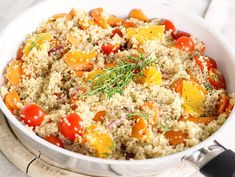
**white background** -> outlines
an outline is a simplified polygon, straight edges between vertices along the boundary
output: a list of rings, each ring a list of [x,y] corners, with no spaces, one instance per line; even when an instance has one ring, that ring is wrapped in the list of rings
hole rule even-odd
[[[209,23],[215,28],[222,33],[222,34],[226,39],[232,47],[235,47],[235,0],[228,0],[228,5],[225,0],[162,0],[166,3],[170,3],[174,4],[177,9],[177,6],[182,6],[187,8],[191,10],[203,18],[206,14],[207,10],[209,6],[212,1],[216,1],[220,3],[212,14],[212,11],[207,18]],[[16,16],[21,12],[34,4],[40,2],[40,0],[0,0],[0,30],[12,19]],[[25,175],[17,169],[6,159],[4,155],[0,151],[0,177],[25,177]],[[233,137],[235,136],[235,122],[225,133],[218,138],[218,141],[227,147],[233,149],[235,152],[235,142]],[[181,171],[182,171],[181,176],[188,177],[192,175],[188,175],[185,171],[194,170],[187,165],[185,166],[179,164],[178,171]],[[179,176],[179,172],[176,175],[175,170],[169,170],[161,175],[161,177],[170,177]],[[196,172],[192,177],[196,177],[202,176]],[[188,174],[192,174],[194,172],[190,171]],[[160,2],[161,0],[155,0]]]

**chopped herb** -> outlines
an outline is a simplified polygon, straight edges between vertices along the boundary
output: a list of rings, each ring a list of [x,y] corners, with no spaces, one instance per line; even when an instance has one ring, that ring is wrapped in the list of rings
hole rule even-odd
[[[164,133],[165,132],[169,131],[170,127],[170,126],[166,124],[167,125],[164,125],[159,122],[158,125],[161,129]]]
[[[219,80],[218,75],[214,75],[214,80],[218,82]]]
[[[206,90],[210,90],[211,89],[209,85],[207,85],[205,86]]]
[[[143,117],[144,119],[148,119],[148,114],[141,112],[135,112],[128,114],[128,117],[139,116],[139,117]]]
[[[154,61],[154,59],[150,58],[145,58],[142,54],[137,57],[130,56],[129,59],[134,62],[118,60],[117,65],[114,67],[110,68],[106,68],[104,69],[102,74],[98,74],[95,78],[87,82],[89,83],[91,87],[91,91],[88,95],[101,94],[107,94],[108,98],[110,98],[115,94],[117,93],[122,94],[124,89],[126,88],[128,84],[132,81],[134,77],[138,80],[142,75],[141,69],[142,70],[151,65]],[[136,70],[140,71],[139,73],[135,74]]]
[[[42,35],[41,34],[37,34],[35,39],[32,43],[29,49],[29,53],[35,46],[38,50],[39,45],[38,47],[38,42],[42,37]]]

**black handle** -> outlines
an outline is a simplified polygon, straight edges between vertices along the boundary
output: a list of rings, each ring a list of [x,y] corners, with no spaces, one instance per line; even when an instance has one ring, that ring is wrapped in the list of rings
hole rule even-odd
[[[235,177],[235,154],[233,151],[229,150],[226,150],[220,154],[212,159],[200,169],[200,172],[206,176],[209,177]]]

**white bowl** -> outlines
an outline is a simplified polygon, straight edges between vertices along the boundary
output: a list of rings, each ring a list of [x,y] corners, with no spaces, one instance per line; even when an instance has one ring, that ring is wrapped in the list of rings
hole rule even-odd
[[[0,79],[0,84],[3,84],[5,69],[10,60],[15,56],[18,47],[25,38],[26,34],[33,32],[43,19],[46,19],[56,13],[67,12],[73,7],[89,11],[90,10],[97,7],[103,7],[108,13],[117,15],[122,17],[126,17],[131,9],[136,8],[140,8],[148,17],[153,18],[153,17],[166,18],[172,20],[178,29],[189,32],[190,33],[204,42],[207,47],[206,54],[216,59],[219,70],[221,70],[225,77],[227,82],[228,91],[235,91],[235,80],[231,77],[235,75],[235,61],[232,55],[231,50],[222,37],[201,18],[184,9],[181,9],[162,4],[157,3],[153,0],[138,1],[134,0],[114,0],[110,1],[104,0],[47,0],[30,8],[10,23],[2,32],[0,38],[0,54],[1,58],[0,63],[0,70],[1,74]],[[177,163],[181,161],[182,157],[191,153],[205,146],[217,137],[215,136],[222,132],[231,123],[235,121],[234,110],[228,119],[222,127],[210,137],[206,140],[195,146],[189,149],[166,157],[143,160],[132,161],[114,160],[105,160],[86,156],[57,147],[45,141],[25,128],[10,112],[5,105],[2,99],[0,99],[0,106],[2,110],[7,117],[11,126],[19,138],[25,143],[41,153],[52,161],[57,163],[65,168],[84,173],[102,176],[120,175],[135,176],[144,176],[155,173],[173,166]]]

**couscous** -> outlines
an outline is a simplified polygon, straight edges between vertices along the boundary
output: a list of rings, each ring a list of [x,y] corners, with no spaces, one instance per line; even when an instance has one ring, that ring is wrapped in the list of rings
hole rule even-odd
[[[165,156],[194,146],[214,133],[224,122],[232,109],[234,102],[233,94],[227,94],[226,89],[225,79],[218,69],[215,60],[205,55],[206,46],[203,42],[186,32],[177,30],[175,26],[170,20],[154,18],[150,20],[140,9],[134,9],[130,11],[128,18],[124,19],[113,15],[109,15],[101,8],[96,8],[88,12],[72,9],[68,14],[64,13],[54,15],[39,26],[34,33],[28,35],[19,48],[16,57],[8,64],[5,75],[6,81],[1,87],[1,95],[10,111],[29,129],[44,139],[60,147],[89,156],[112,159],[144,159]]]

